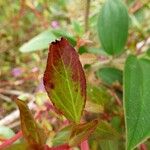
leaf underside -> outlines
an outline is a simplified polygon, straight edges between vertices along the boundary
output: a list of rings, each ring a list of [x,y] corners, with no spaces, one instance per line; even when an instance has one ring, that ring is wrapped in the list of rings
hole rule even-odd
[[[127,60],[125,65],[124,80],[124,102],[125,114],[126,130],[127,142],[126,149],[129,150],[133,149],[142,142],[147,139],[150,135],[150,85],[150,61],[145,59],[139,59],[139,60],[134,56],[129,56]]]
[[[66,39],[62,38],[60,39],[62,40],[58,41],[52,42],[49,49],[49,53],[48,56],[46,69],[44,75],[44,82],[45,88],[51,101],[52,101],[55,107],[69,120],[73,122],[78,123],[80,120],[83,109],[85,104],[86,92],[86,85],[85,76],[80,62],[78,56],[77,52],[75,50],[69,43]]]

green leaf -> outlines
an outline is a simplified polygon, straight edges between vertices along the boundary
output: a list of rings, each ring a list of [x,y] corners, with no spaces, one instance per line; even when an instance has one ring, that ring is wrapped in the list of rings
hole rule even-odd
[[[128,31],[128,13],[126,8],[122,1],[123,0],[106,0],[105,4],[103,6],[98,19],[98,30],[99,36],[102,46],[107,53],[111,55],[116,55],[121,53],[124,49],[124,47],[126,43]]]
[[[74,47],[76,45],[76,41],[72,34],[67,31],[67,29],[63,28],[59,29],[52,30],[52,33],[58,38],[65,37],[68,41],[69,39],[69,41]]]
[[[18,105],[20,112],[21,127],[22,129],[23,135],[26,140],[31,148],[39,150],[37,149],[39,149],[43,147],[46,141],[46,137],[43,130],[38,126],[33,117],[32,114],[29,109],[25,102],[20,100],[16,100],[16,104]]]
[[[73,29],[75,32],[75,34],[79,35],[77,36],[82,36],[84,32],[83,27],[84,26],[81,26],[80,22],[76,20],[73,20],[72,23]]]
[[[104,112],[104,106],[94,103],[91,101],[86,101],[86,104],[84,110],[88,112],[95,113],[100,113]]]
[[[89,100],[95,103],[103,106],[107,103],[108,103],[111,97],[110,96],[104,87],[100,87],[88,84],[87,89],[87,96],[88,100]]]
[[[110,67],[107,67],[99,69],[96,73],[97,77],[98,77],[103,81],[105,81],[103,82],[109,85],[112,85],[116,83],[118,83],[122,84],[123,76],[123,74],[121,70],[114,68]]]
[[[86,123],[75,125],[74,126],[72,130],[69,142],[70,147],[71,146],[76,146],[82,142],[83,141],[87,139],[91,134],[92,133],[93,133],[98,124],[98,120],[93,120],[91,121],[87,123]]]
[[[78,123],[80,122],[81,114],[82,114],[85,103],[86,93],[86,85],[85,76],[77,53],[75,50],[69,43],[66,39],[62,38],[60,41],[52,42],[51,47],[50,45],[49,51],[46,70],[45,69],[44,78],[44,82],[45,88],[51,101],[52,101],[57,110],[63,114],[68,119],[73,122]]]
[[[101,150],[118,150],[118,145],[119,147],[118,142],[119,141],[110,140],[102,140],[100,143]]]
[[[125,115],[126,131],[126,135],[127,141],[126,146],[127,150],[131,150],[138,146],[138,145],[149,137],[150,137],[150,87],[150,60],[142,59],[138,59],[134,56],[130,55],[127,59],[125,66],[124,77],[124,103]]]
[[[54,147],[55,146],[56,146],[68,143],[71,132],[71,128],[72,130],[71,126],[68,126],[64,128],[58,132],[56,134],[52,141]]]
[[[111,126],[112,125],[105,121],[100,121],[94,133],[93,134],[93,138],[99,140],[112,140],[116,139],[120,137],[119,133]]]
[[[53,34],[51,30],[47,30],[43,32],[33,38],[26,43],[24,44],[20,47],[20,51],[25,53],[26,52],[31,52],[39,50],[42,50],[48,48],[49,43],[50,43],[56,39],[57,37]]]

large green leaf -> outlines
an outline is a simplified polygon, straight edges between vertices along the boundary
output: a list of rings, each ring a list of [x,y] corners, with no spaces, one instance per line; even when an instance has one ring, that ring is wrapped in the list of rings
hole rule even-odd
[[[62,38],[60,41],[52,42],[51,47],[50,45],[49,51],[46,70],[45,69],[44,78],[44,84],[49,97],[58,111],[65,115],[66,118],[73,122],[78,123],[79,123],[83,109],[85,104],[86,90],[86,85],[85,76],[80,62],[78,56],[77,52],[75,50],[69,43],[66,39]]]
[[[53,34],[51,30],[47,30],[43,32],[33,38],[26,43],[21,46],[20,49],[21,52],[31,52],[39,50],[48,48],[49,43],[50,43],[56,39],[57,37]]]
[[[98,23],[98,28],[99,36],[102,46],[107,53],[113,55],[120,54],[123,50],[127,39],[128,27],[128,15],[127,10],[122,1],[123,0],[106,0],[105,4],[103,6],[99,16]]]
[[[124,80],[124,106],[125,112],[126,132],[127,143],[126,145],[128,150],[134,149],[135,147],[145,140],[150,136],[150,61],[145,59],[138,59],[134,56],[129,56],[127,60],[125,65]]]
[[[35,121],[32,115],[32,114],[29,109],[25,102],[20,100],[16,100],[16,104],[18,105],[20,112],[21,127],[23,134],[24,137],[28,143],[31,149],[42,150],[42,148],[46,142],[46,137],[43,130],[41,129]]]

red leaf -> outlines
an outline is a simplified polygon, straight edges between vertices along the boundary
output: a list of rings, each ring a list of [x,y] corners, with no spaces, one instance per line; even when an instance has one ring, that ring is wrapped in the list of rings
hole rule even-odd
[[[71,121],[76,122],[76,123],[80,121],[80,118],[85,104],[86,94],[86,84],[84,72],[81,65],[77,52],[75,50],[69,43],[66,39],[62,38],[60,39],[62,40],[53,42],[52,41],[49,51],[48,57],[47,64],[44,76],[44,82],[45,88],[49,96],[55,107]]]
[[[66,144],[62,145],[56,147],[53,147],[51,148],[46,145],[44,150],[70,150],[70,146]]]

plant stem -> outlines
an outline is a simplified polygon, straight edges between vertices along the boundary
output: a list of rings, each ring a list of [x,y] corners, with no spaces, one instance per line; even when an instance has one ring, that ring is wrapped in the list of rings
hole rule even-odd
[[[145,144],[141,144],[139,147],[139,150],[148,150]]]
[[[88,22],[89,18],[90,6],[90,0],[86,0],[86,4],[85,8],[86,6],[85,11],[85,32],[89,31],[88,30]]]

